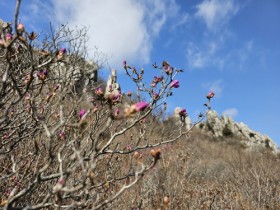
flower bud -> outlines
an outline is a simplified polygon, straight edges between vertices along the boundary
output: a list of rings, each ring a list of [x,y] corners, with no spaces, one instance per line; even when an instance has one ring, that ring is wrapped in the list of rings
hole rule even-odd
[[[3,41],[2,41],[0,37],[0,47],[4,47],[5,46]]]
[[[98,97],[102,97],[104,93],[103,92],[102,87],[101,89],[100,87],[96,89],[95,92],[95,93]]]
[[[152,149],[151,148],[150,153],[153,158],[157,160],[158,159],[160,158],[161,150],[160,148],[156,149],[157,150]]]
[[[168,196],[165,196],[163,199],[163,204],[164,206],[168,206],[170,202],[170,200]]]
[[[86,113],[86,110],[85,109],[81,109],[79,113],[79,118],[82,119]]]
[[[137,159],[140,157],[140,153],[137,151],[135,151],[133,155],[134,158]]]
[[[58,180],[57,184],[53,187],[53,192],[55,193],[60,192],[65,183],[65,181],[63,177],[62,177]]]
[[[5,39],[6,37],[6,41],[8,41],[12,40],[13,36],[12,34],[6,34]]]
[[[23,33],[25,30],[24,25],[20,23],[19,25],[18,23],[17,30],[19,33]]]
[[[206,98],[210,100],[210,99],[214,97],[215,93],[212,91],[210,91],[206,97]]]
[[[131,97],[132,95],[131,91],[128,91],[127,94],[128,97]]]
[[[170,87],[170,88],[174,88],[172,87],[177,88],[179,87],[179,80],[175,80],[171,82]]]

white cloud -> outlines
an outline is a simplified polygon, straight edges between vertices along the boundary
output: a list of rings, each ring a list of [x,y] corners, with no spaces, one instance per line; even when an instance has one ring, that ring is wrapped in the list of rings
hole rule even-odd
[[[201,43],[198,45],[194,44],[196,43],[190,42],[188,45],[186,54],[188,66],[193,69],[197,68],[203,68],[207,66],[216,66],[220,68],[224,68],[224,63],[222,58],[217,55],[217,51],[221,48],[222,43],[221,42],[213,41],[208,41],[205,43]]]
[[[219,80],[216,80],[212,82],[206,82],[201,84],[201,87],[207,91],[213,91],[215,94],[215,98],[218,98],[222,96],[223,90],[223,80],[221,79],[217,79]]]
[[[217,80],[210,84],[209,89],[214,92],[216,97],[220,97],[223,91],[222,82],[224,81],[220,80]]]
[[[201,48],[197,46],[192,42],[188,44],[187,51],[187,59],[188,65],[192,68],[203,68],[206,64],[206,60],[207,60],[206,56],[208,56],[200,49]]]
[[[174,21],[171,26],[171,30],[176,30],[177,28],[185,25],[191,21],[191,18],[189,14],[187,13],[183,13],[182,15],[178,16],[178,20]]]
[[[82,0],[63,0],[57,1],[53,0],[54,10],[54,16],[58,23],[67,23],[72,26],[89,26],[89,30],[88,34],[90,37],[89,46],[92,50],[96,46],[102,52],[112,58],[109,61],[110,65],[115,67],[116,65],[121,66],[122,60],[125,59],[130,63],[139,63],[141,64],[148,63],[150,58],[150,54],[153,47],[153,41],[159,34],[169,17],[167,14],[173,14],[178,10],[178,6],[174,0],[161,1],[161,0],[146,1],[126,0]]]
[[[233,15],[234,15],[238,12],[239,8],[239,6],[233,1],[235,0],[204,0],[201,4],[197,5],[197,11],[195,15],[197,17],[202,19],[206,24],[208,28],[209,29],[213,31],[227,23]]]
[[[238,114],[238,110],[235,108],[231,108],[224,110],[222,114],[233,118],[237,116]]]
[[[27,26],[32,30],[38,32],[36,33],[40,33],[41,32],[36,30],[38,30],[38,23],[39,25],[41,21],[46,22],[49,26],[49,22],[54,22],[53,17],[54,17],[52,13],[52,6],[51,2],[47,1],[35,0],[29,0],[31,1],[27,4],[23,4],[24,3],[23,1],[21,11],[20,14],[20,21],[25,22],[23,23],[28,23]]]

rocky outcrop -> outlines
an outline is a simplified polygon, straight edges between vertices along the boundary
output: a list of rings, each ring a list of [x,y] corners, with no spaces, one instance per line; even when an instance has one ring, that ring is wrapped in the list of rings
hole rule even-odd
[[[184,109],[180,107],[176,107],[174,111],[174,115],[173,117],[176,123],[180,124],[183,122],[180,122],[181,120],[180,114],[179,114],[181,110],[182,110]],[[186,116],[184,120],[185,126],[187,130],[191,129],[192,126],[192,122],[189,116]]]
[[[118,94],[122,91],[121,90],[119,83],[117,81],[117,74],[115,69],[113,69],[112,68],[111,73],[108,78],[105,92],[105,97],[111,94]]]
[[[237,139],[244,140],[241,142],[249,148],[253,149],[262,147],[271,149],[274,152],[278,152],[277,146],[269,136],[268,136],[252,130],[245,124],[243,122],[239,123],[233,121],[232,118],[222,115],[224,116],[219,117],[217,112],[213,110],[210,110],[207,115],[207,120],[196,126],[204,133],[210,135],[218,139],[219,138],[232,137]]]

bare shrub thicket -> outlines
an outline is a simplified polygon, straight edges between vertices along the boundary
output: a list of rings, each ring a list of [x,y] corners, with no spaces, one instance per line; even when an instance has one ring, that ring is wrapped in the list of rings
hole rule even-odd
[[[13,26],[8,24],[1,28],[0,51],[0,158],[0,206],[4,209],[103,209],[114,208],[114,203],[124,191],[134,186],[139,196],[149,193],[149,189],[153,183],[148,177],[153,175],[162,153],[160,146],[177,140],[186,135],[189,131],[184,128],[184,120],[187,114],[183,108],[180,113],[181,125],[167,133],[163,132],[159,135],[155,135],[158,131],[154,128],[164,128],[159,110],[165,110],[167,98],[171,96],[174,89],[179,87],[179,81],[175,79],[176,75],[181,72],[165,62],[158,66],[154,64],[153,68],[156,76],[145,81],[152,81],[151,85],[144,82],[145,71],[130,66],[124,61],[123,65],[129,79],[135,83],[136,91],[136,101],[131,99],[131,93],[125,94],[111,90],[105,95],[101,84],[95,81],[96,77],[90,71],[98,66],[87,61],[86,47],[86,29],[72,31],[66,26],[62,26],[56,30],[51,29],[49,34],[39,36],[34,32],[27,31],[22,23],[18,23],[18,17],[21,0],[17,0],[15,16]],[[142,178],[145,182],[145,186],[139,190],[137,182]],[[164,205],[167,209],[170,202],[168,195],[164,199]],[[210,100],[214,93],[209,93],[206,112],[210,107]],[[140,101],[142,94],[146,96],[147,101]],[[152,203],[158,207],[162,204]]]
[[[185,109],[180,110],[178,119],[163,120],[162,115],[168,104],[167,100],[180,85],[176,77],[181,71],[164,62],[158,66],[153,64],[154,78],[145,78],[145,70],[132,67],[124,61],[123,64],[128,78],[135,83],[135,93],[122,93],[108,87],[106,93],[104,83],[96,81],[96,69],[101,65],[89,62],[86,47],[86,29],[72,30],[65,25],[55,30],[51,28],[50,33],[43,36],[26,30],[23,24],[17,21],[21,1],[18,0],[13,26],[7,25],[1,28],[0,51],[0,203],[0,209],[166,209],[280,209],[280,197],[279,180],[280,168],[275,156],[264,150],[257,154],[243,150],[239,145],[229,145],[225,143],[207,141],[206,137],[192,129],[192,133],[185,128],[184,121],[187,114]],[[210,100],[215,94],[211,92],[207,95],[206,112],[210,109]],[[204,118],[205,112],[198,117],[198,122]]]
[[[280,173],[279,158],[266,149],[258,152],[245,150],[241,144],[230,145],[225,141],[214,141],[195,130],[186,138],[183,138],[173,144],[162,147],[162,152],[161,161],[151,170],[146,178],[141,180],[136,187],[125,193],[118,199],[114,205],[114,209],[128,209],[132,208],[139,209],[188,209],[192,210],[201,209],[242,209],[246,210],[265,209],[280,209]],[[164,208],[163,200],[166,195],[170,201],[168,208]],[[148,152],[143,152],[144,157]],[[169,126],[168,130],[173,128]],[[234,141],[240,141],[236,138]]]

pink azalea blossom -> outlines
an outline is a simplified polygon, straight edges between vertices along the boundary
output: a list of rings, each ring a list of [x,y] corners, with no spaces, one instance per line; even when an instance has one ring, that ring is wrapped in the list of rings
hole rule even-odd
[[[129,97],[133,95],[132,94],[131,91],[128,91],[127,93],[127,97],[128,95]]]
[[[66,53],[66,48],[61,48],[60,51],[63,55],[64,54]]]
[[[94,113],[97,112],[99,107],[97,107],[99,106],[95,104],[93,110]]]
[[[132,148],[130,144],[127,144],[125,148],[128,150],[132,150]]]
[[[162,81],[163,80],[163,76],[157,77],[158,76],[154,76],[153,82],[156,83],[158,83]]]
[[[154,99],[156,99],[160,96],[159,95],[158,93],[154,93],[153,96]]]
[[[179,117],[180,116],[186,117],[187,115],[186,109],[182,109],[179,113]]]
[[[212,91],[210,91],[206,97],[206,98],[210,100],[210,99],[214,97],[215,93]]]
[[[59,138],[61,139],[65,139],[66,136],[64,131],[61,131],[59,134]]]
[[[156,85],[156,83],[151,83],[150,85],[151,87],[155,87]]]
[[[139,102],[135,104],[135,109],[137,112],[142,111],[144,111],[149,105],[149,103],[145,102]]]
[[[175,80],[171,82],[170,87],[170,88],[174,88],[172,87],[177,88],[179,87],[179,80]]]
[[[28,93],[26,93],[25,98],[25,100],[30,100],[30,94]]]
[[[116,103],[120,102],[122,98],[122,94],[120,92],[116,94],[113,94],[112,98],[112,102],[115,103]]]
[[[184,122],[186,117],[189,115],[187,114],[186,109],[182,109],[179,113],[179,116],[182,122]]]
[[[101,89],[100,87],[96,89],[95,92],[96,95],[101,96],[103,95],[103,92],[102,87]]]
[[[171,75],[173,72],[173,71],[172,67],[168,66],[169,67],[165,67],[165,71],[167,75]]]
[[[45,68],[44,70],[41,70],[37,71],[37,77],[41,80],[45,80],[48,74],[48,72]]]
[[[6,34],[5,38],[6,36],[6,40],[10,40],[14,37],[13,36],[12,34]]]
[[[120,110],[118,108],[116,110],[115,108],[114,114],[116,118],[119,114],[120,112]]]
[[[80,120],[81,119],[82,119],[86,113],[86,110],[85,109],[81,109],[79,113]]]
[[[17,28],[18,32],[22,33],[25,29],[23,24],[19,23],[21,24],[18,24]]]

